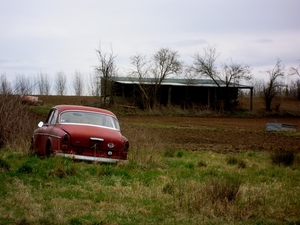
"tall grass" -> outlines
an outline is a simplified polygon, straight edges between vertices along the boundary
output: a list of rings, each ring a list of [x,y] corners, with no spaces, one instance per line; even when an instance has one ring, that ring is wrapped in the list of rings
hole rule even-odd
[[[298,185],[300,181],[300,166],[288,167],[274,166],[269,160],[269,152],[252,154],[244,153],[233,154],[238,158],[243,158],[249,163],[245,169],[238,169],[233,165],[229,165],[226,158],[223,154],[204,152],[186,152],[181,156],[168,157],[161,153],[158,161],[147,161],[146,167],[138,164],[143,162],[144,156],[137,161],[132,161],[127,164],[120,164],[114,165],[86,163],[58,157],[43,159],[33,156],[24,155],[19,152],[2,150],[0,154],[0,179],[2,183],[0,187],[1,202],[0,207],[0,224],[7,224],[299,224],[300,196]],[[200,158],[207,166],[197,166]],[[260,161],[255,160],[259,155]]]
[[[272,153],[271,154],[271,159],[273,164],[278,165],[290,166],[295,162],[296,158],[296,153],[294,151],[288,150],[279,149]]]
[[[164,141],[164,135],[154,132],[161,127],[149,130],[144,124],[121,123],[121,129],[130,140],[129,163],[112,165],[81,162],[59,157],[41,158],[22,151],[23,141],[26,149],[28,145],[27,141],[33,130],[32,125],[28,125],[28,130],[13,131],[24,139],[18,143],[7,133],[3,135],[4,146],[11,146],[10,150],[0,149],[0,224],[144,224],[300,224],[300,194],[299,190],[300,176],[300,168],[297,162],[298,157],[295,153],[292,166],[281,166],[270,161],[271,153],[260,151],[251,151],[238,153],[222,154],[213,152],[196,150],[192,151],[181,149],[182,145],[176,147],[176,142],[169,144]],[[19,104],[16,109],[30,117],[31,110]]]
[[[30,144],[30,135],[32,134],[34,127],[32,121],[34,120],[35,114],[32,114],[28,107],[28,106],[20,104],[20,96],[16,95],[2,94],[0,97],[0,116],[1,114],[0,122],[0,148],[9,148],[28,149]]]

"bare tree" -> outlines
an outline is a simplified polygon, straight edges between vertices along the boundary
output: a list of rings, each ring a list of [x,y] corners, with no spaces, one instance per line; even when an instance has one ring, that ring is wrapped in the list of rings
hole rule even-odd
[[[57,95],[61,95],[61,96],[65,95],[67,90],[66,87],[66,75],[63,71],[59,71],[56,75],[55,86],[56,93]]]
[[[272,69],[265,71],[269,76],[269,81],[264,85],[263,90],[263,94],[265,102],[265,107],[266,111],[270,111],[271,109],[271,105],[272,101],[278,94],[280,90],[283,85],[281,79],[285,77],[285,69],[284,65],[281,64],[281,60],[279,59],[277,59],[277,61],[273,69]]]
[[[222,67],[222,71],[218,71],[216,63],[217,58],[220,55],[216,53],[216,48],[212,46],[208,46],[202,50],[204,50],[204,54],[197,53],[193,56],[194,60],[192,68],[200,75],[198,76],[203,76],[213,80],[216,86],[220,89],[221,95],[219,104],[221,109],[227,110],[231,109],[231,99],[235,99],[237,96],[237,88],[235,93],[229,93],[229,86],[233,85],[238,84],[243,80],[248,80],[252,79],[251,70],[249,66],[241,64],[234,63],[231,58],[229,64],[225,63]]]
[[[1,81],[0,88],[0,94],[12,94],[12,89],[10,84],[7,79],[5,74],[1,74],[1,78],[0,83]]]
[[[182,62],[179,61],[179,55],[177,51],[172,51],[171,49],[167,48],[161,48],[160,50],[153,55],[152,60],[153,60],[152,65],[153,65],[152,70],[151,68],[154,78],[155,85],[154,94],[155,98],[153,98],[157,101],[160,101],[160,92],[159,94],[161,84],[165,79],[171,76],[175,76],[179,75],[182,71]]]
[[[31,94],[32,92],[33,86],[34,86],[31,81],[29,77],[27,77],[24,75],[18,75],[15,77],[15,81],[14,83],[15,87],[14,88],[14,92],[17,94],[24,95]]]
[[[235,63],[230,58],[230,63],[228,64],[224,64],[223,66],[223,70],[222,72],[223,76],[218,78],[221,80],[225,83],[225,91],[223,92],[224,96],[224,102],[225,110],[232,109],[234,109],[237,104],[237,97],[238,91],[237,87],[242,80],[245,81],[249,81],[252,79],[251,68],[247,65],[246,65]],[[229,88],[229,87],[233,85],[233,87],[236,87],[234,91],[235,92],[231,92]]]
[[[101,93],[103,94],[102,103],[105,104],[107,103],[107,98],[110,94],[109,103],[113,102],[112,101],[112,91],[113,93],[112,86],[112,77],[116,75],[116,70],[115,60],[117,56],[113,54],[113,50],[111,48],[111,53],[103,53],[103,52],[100,45],[96,51],[99,61],[100,65],[95,67],[96,71],[98,72],[100,77],[102,77],[101,88]]]
[[[89,74],[87,85],[87,87],[89,95],[94,96],[100,97],[101,95],[101,84],[100,84],[101,82],[100,77],[97,73],[97,71],[96,70],[93,74]]]
[[[262,97],[263,95],[263,88],[265,84],[264,80],[262,79],[253,79],[251,82],[251,84],[254,88],[254,93],[253,95],[258,97]]]
[[[297,80],[296,82],[292,84],[293,86],[293,91],[296,92],[297,99],[300,100],[300,80]],[[298,67],[291,67],[289,71],[289,75],[291,76],[296,75],[299,77],[300,77],[300,65],[299,63]]]
[[[300,79],[297,80],[292,82],[291,82],[289,86],[289,95],[292,97],[294,97],[298,99],[299,101],[300,99]]]
[[[83,94],[83,90],[84,86],[82,74],[81,75],[80,71],[76,70],[75,75],[73,82],[73,87],[75,91],[75,95],[77,96],[81,96]]]
[[[153,90],[152,86],[145,84],[146,77],[147,78],[149,78],[151,69],[150,65],[145,56],[138,54],[139,55],[132,56],[131,59],[131,64],[132,64],[134,68],[129,72],[129,75],[133,77],[138,77],[139,81],[137,85],[138,85],[138,90],[140,93],[142,104],[144,109],[149,110],[151,110],[151,98]]]
[[[50,82],[48,78],[49,77],[47,73],[44,73],[40,72],[37,76],[38,91],[40,95],[48,95],[50,94],[50,90],[51,86]]]
[[[179,56],[177,52],[173,51],[168,48],[162,48],[152,56],[151,60],[147,60],[146,56],[143,56],[139,54],[131,57],[131,64],[133,65],[133,69],[129,72],[129,76],[138,77],[139,81],[138,86],[144,110],[152,110],[153,106],[158,102],[160,102],[160,90],[162,82],[167,78],[171,76],[177,76],[182,70],[182,64],[179,60]]]
[[[290,75],[295,75],[300,76],[300,71],[299,73],[300,69],[300,65],[299,64],[297,68],[295,67],[291,67],[290,70]]]
[[[201,76],[205,76],[212,79],[215,83],[217,85],[219,85],[219,81],[218,83],[219,77],[218,72],[216,64],[216,61],[219,55],[219,54],[216,53],[216,48],[211,46],[207,46],[209,47],[204,48],[204,54],[200,54],[199,52],[195,53],[193,57],[194,59],[193,65],[193,69]]]

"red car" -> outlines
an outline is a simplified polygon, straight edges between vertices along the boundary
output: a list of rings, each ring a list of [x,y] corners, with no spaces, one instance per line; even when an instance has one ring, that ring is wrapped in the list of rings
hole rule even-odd
[[[31,148],[39,155],[46,156],[55,155],[67,157],[75,159],[92,161],[107,162],[112,163],[120,161],[127,161],[127,155],[129,147],[129,143],[126,137],[121,134],[119,123],[116,116],[110,111],[102,109],[91,107],[72,105],[59,105],[54,107],[50,110],[45,122],[40,122],[37,129],[33,133]]]

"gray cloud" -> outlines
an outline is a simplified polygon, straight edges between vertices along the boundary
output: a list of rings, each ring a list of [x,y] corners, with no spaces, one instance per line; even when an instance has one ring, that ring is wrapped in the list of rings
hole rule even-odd
[[[230,57],[239,62],[249,64],[254,67],[267,67],[274,63],[277,57],[281,58],[284,63],[293,64],[299,59],[300,45],[300,24],[297,18],[300,5],[299,0],[266,0],[262,1],[218,0],[205,1],[191,0],[182,1],[162,0],[143,1],[137,0],[122,1],[118,0],[105,1],[91,0],[38,1],[34,0],[0,0],[0,32],[0,73],[5,73],[13,75],[17,73],[36,73],[41,70],[53,74],[58,71],[69,73],[78,69],[89,74],[98,62],[95,51],[100,41],[104,51],[110,52],[112,45],[114,53],[118,55],[117,62],[119,67],[128,67],[132,55],[139,53],[146,55],[151,55],[161,47],[170,47],[179,52],[183,61],[188,63],[192,62],[191,56],[197,51],[201,51],[206,44],[215,45],[220,54],[220,62],[224,61]]]

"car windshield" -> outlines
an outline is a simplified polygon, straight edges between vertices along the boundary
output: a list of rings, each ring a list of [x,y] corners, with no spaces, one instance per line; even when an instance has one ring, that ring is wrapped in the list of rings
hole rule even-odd
[[[113,117],[109,115],[99,113],[82,111],[66,111],[60,114],[59,122],[62,123],[72,123],[87,124],[91,125],[102,126],[116,129],[120,130],[119,124],[116,118]]]

